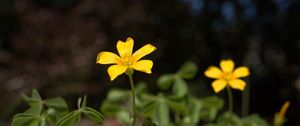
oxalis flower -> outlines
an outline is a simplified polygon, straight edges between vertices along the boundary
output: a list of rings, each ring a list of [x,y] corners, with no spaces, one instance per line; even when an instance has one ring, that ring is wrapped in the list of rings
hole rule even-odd
[[[284,120],[285,116],[286,113],[288,108],[289,108],[290,104],[289,100],[288,102],[287,100],[282,106],[279,112],[279,115],[282,120]]]
[[[224,89],[228,84],[231,88],[240,90],[244,90],[246,84],[245,81],[244,81],[238,78],[249,76],[248,75],[250,74],[248,68],[244,66],[238,68],[234,70],[234,62],[231,60],[222,60],[220,63],[220,65],[221,69],[215,66],[211,66],[206,70],[204,74],[208,77],[216,80],[212,82],[212,86],[215,92],[217,93]]]
[[[273,119],[274,126],[284,126],[282,125],[286,122],[286,118],[285,116],[288,109],[290,105],[290,102],[288,101],[286,101],[282,106],[279,112],[275,114],[274,121]]]
[[[154,63],[150,60],[139,60],[143,57],[156,50],[156,49],[157,48],[150,44],[145,45],[134,53],[132,55],[132,52],[134,44],[134,40],[130,37],[128,37],[126,41],[127,42],[124,42],[120,40],[117,42],[117,47],[116,45],[119,55],[119,56],[111,52],[109,52],[103,51],[98,54],[96,63],[103,64],[114,64],[109,67],[107,71],[110,77],[111,81],[112,81],[118,76],[126,72],[127,71],[135,70],[151,74],[151,70]]]

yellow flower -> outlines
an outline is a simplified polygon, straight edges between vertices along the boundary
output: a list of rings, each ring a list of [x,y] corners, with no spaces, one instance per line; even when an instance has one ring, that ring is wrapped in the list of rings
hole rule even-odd
[[[127,42],[124,42],[120,40],[117,42],[117,49],[120,56],[117,55],[111,52],[101,51],[103,52],[98,53],[97,59],[96,63],[103,64],[114,64],[109,67],[107,71],[110,77],[110,78],[112,82],[115,78],[128,70],[132,70],[133,69],[150,74],[151,74],[151,70],[154,63],[150,60],[139,60],[143,57],[156,50],[156,49],[157,48],[150,44],[145,45],[134,53],[132,54],[133,47],[134,43],[134,40],[130,37],[128,37],[126,41]]]
[[[286,120],[285,115],[287,111],[287,110],[289,107],[290,106],[290,102],[288,101],[286,101],[282,106],[279,112],[275,114],[273,122],[274,124],[274,126],[283,126],[283,124],[284,124]]]
[[[286,112],[290,104],[289,100],[288,102],[287,100],[283,105],[280,110],[279,115],[281,118],[282,119],[286,118],[285,117]]]
[[[238,68],[234,70],[234,62],[231,60],[222,60],[220,63],[220,65],[221,69],[215,66],[211,66],[206,70],[204,74],[208,77],[216,80],[212,82],[212,86],[215,92],[217,93],[221,91],[223,89],[229,84],[229,86],[235,89],[242,90],[244,90],[244,88],[246,84],[244,80],[238,79],[241,77],[245,77],[249,75],[250,74],[248,68],[244,66]]]

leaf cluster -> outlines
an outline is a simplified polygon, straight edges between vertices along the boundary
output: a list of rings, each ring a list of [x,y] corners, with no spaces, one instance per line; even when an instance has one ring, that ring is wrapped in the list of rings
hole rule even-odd
[[[84,115],[90,119],[97,123],[101,123],[103,121],[103,117],[101,113],[100,113],[94,109],[86,106],[86,95],[83,100],[79,97],[78,104],[78,109],[73,111],[69,112],[68,107],[66,102],[63,98],[59,97],[52,98],[43,100],[40,95],[36,89],[34,89],[31,94],[31,97],[25,95],[21,95],[25,101],[29,106],[29,107],[25,112],[17,114],[13,117],[12,126],[72,126],[74,122],[80,123],[81,117],[81,115]]]

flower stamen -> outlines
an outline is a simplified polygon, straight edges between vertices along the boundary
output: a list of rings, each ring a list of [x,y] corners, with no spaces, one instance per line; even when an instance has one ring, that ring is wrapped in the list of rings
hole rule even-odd
[[[133,61],[131,56],[125,56],[127,57],[122,57],[121,59],[121,63],[125,66],[131,66],[133,63]]]
[[[222,77],[225,81],[229,82],[229,81],[234,79],[234,77],[232,73],[230,72],[225,72]]]

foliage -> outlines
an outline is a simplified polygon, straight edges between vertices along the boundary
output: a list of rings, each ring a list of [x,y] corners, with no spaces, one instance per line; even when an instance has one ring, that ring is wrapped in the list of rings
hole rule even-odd
[[[256,114],[250,115],[244,118],[243,119],[238,117],[238,116],[233,113],[229,112],[225,112],[217,119],[216,123],[212,123],[204,125],[206,126],[269,126],[267,122],[258,115]]]
[[[186,125],[191,126],[195,126],[199,123],[200,119],[207,122],[211,121],[215,119],[218,112],[223,106],[223,100],[215,96],[208,97],[199,99],[190,94],[188,90],[188,84],[186,80],[191,79],[196,75],[198,67],[194,63],[190,62],[186,62],[176,73],[169,74],[165,74],[160,77],[157,82],[158,88],[162,91],[154,95],[149,93],[145,83],[140,83],[136,89],[138,98],[137,96],[136,100],[138,101],[137,103],[139,119],[144,120],[144,125],[154,124],[160,126],[169,126],[174,125],[179,126]],[[129,121],[128,113],[129,113],[127,101],[130,99],[130,90],[116,89],[112,89],[108,94],[107,99],[103,103],[101,107],[101,111],[108,116],[114,116],[124,125],[128,125]]]
[[[194,78],[198,69],[194,63],[188,61],[182,65],[182,66],[177,72],[165,74],[158,78],[157,83],[159,90],[157,94],[150,93],[147,89],[147,84],[144,82],[140,82],[135,89],[136,90],[137,126],[196,126],[200,124],[207,126],[269,126],[269,124],[257,114],[249,115],[243,118],[240,117],[231,112],[220,112],[224,105],[224,101],[220,98],[216,96],[211,96],[198,98],[189,92],[188,80]],[[30,98],[29,96],[23,95],[24,99],[30,107],[23,113],[15,115],[12,122],[12,126],[71,126],[75,123],[80,124],[80,120],[83,115],[97,123],[101,123],[104,119],[101,113],[87,106],[86,97],[78,99],[77,105],[78,109],[70,112],[64,99],[59,97],[43,100],[37,90],[33,90]],[[130,125],[130,109],[131,91],[126,89],[111,89],[108,93],[100,108],[106,117],[114,117],[123,125]]]
[[[30,107],[23,113],[16,114],[13,118],[12,125],[13,126],[57,126],[55,125],[62,126],[71,126],[76,119],[80,124],[81,114],[83,114],[89,118],[97,123],[101,123],[103,119],[103,117],[100,113],[95,110],[91,108],[86,106],[86,95],[83,100],[79,97],[78,104],[78,110],[72,111],[73,112],[68,112],[68,107],[66,102],[63,98],[59,97],[43,100],[40,95],[36,89],[35,88],[32,92],[31,97],[25,96],[27,95],[22,95],[24,100],[25,100]]]
[[[146,83],[143,82],[138,84],[137,90],[137,103],[139,120],[140,120],[139,124],[143,124],[143,126],[196,126],[204,123],[205,126],[269,126],[268,123],[257,114],[250,115],[244,118],[241,118],[231,112],[220,113],[220,111],[224,105],[224,101],[217,96],[213,96],[198,98],[189,93],[188,84],[187,80],[195,77],[198,67],[193,63],[188,61],[175,73],[164,74],[158,79],[157,84],[158,87],[161,91],[155,95],[148,93]],[[100,109],[107,116],[114,116],[124,125],[129,125],[129,115],[128,102],[130,99],[130,90],[118,89],[113,89],[109,91],[106,99],[103,103]]]
[[[98,112],[92,108],[86,106],[86,95],[83,99],[83,101],[80,97],[78,100],[78,105],[77,103],[78,109],[71,112],[67,114],[58,121],[58,125],[61,126],[72,126],[72,124],[77,120],[79,124],[80,122],[81,116],[82,114],[86,116],[92,120],[97,123],[101,123],[103,120],[103,116]]]

